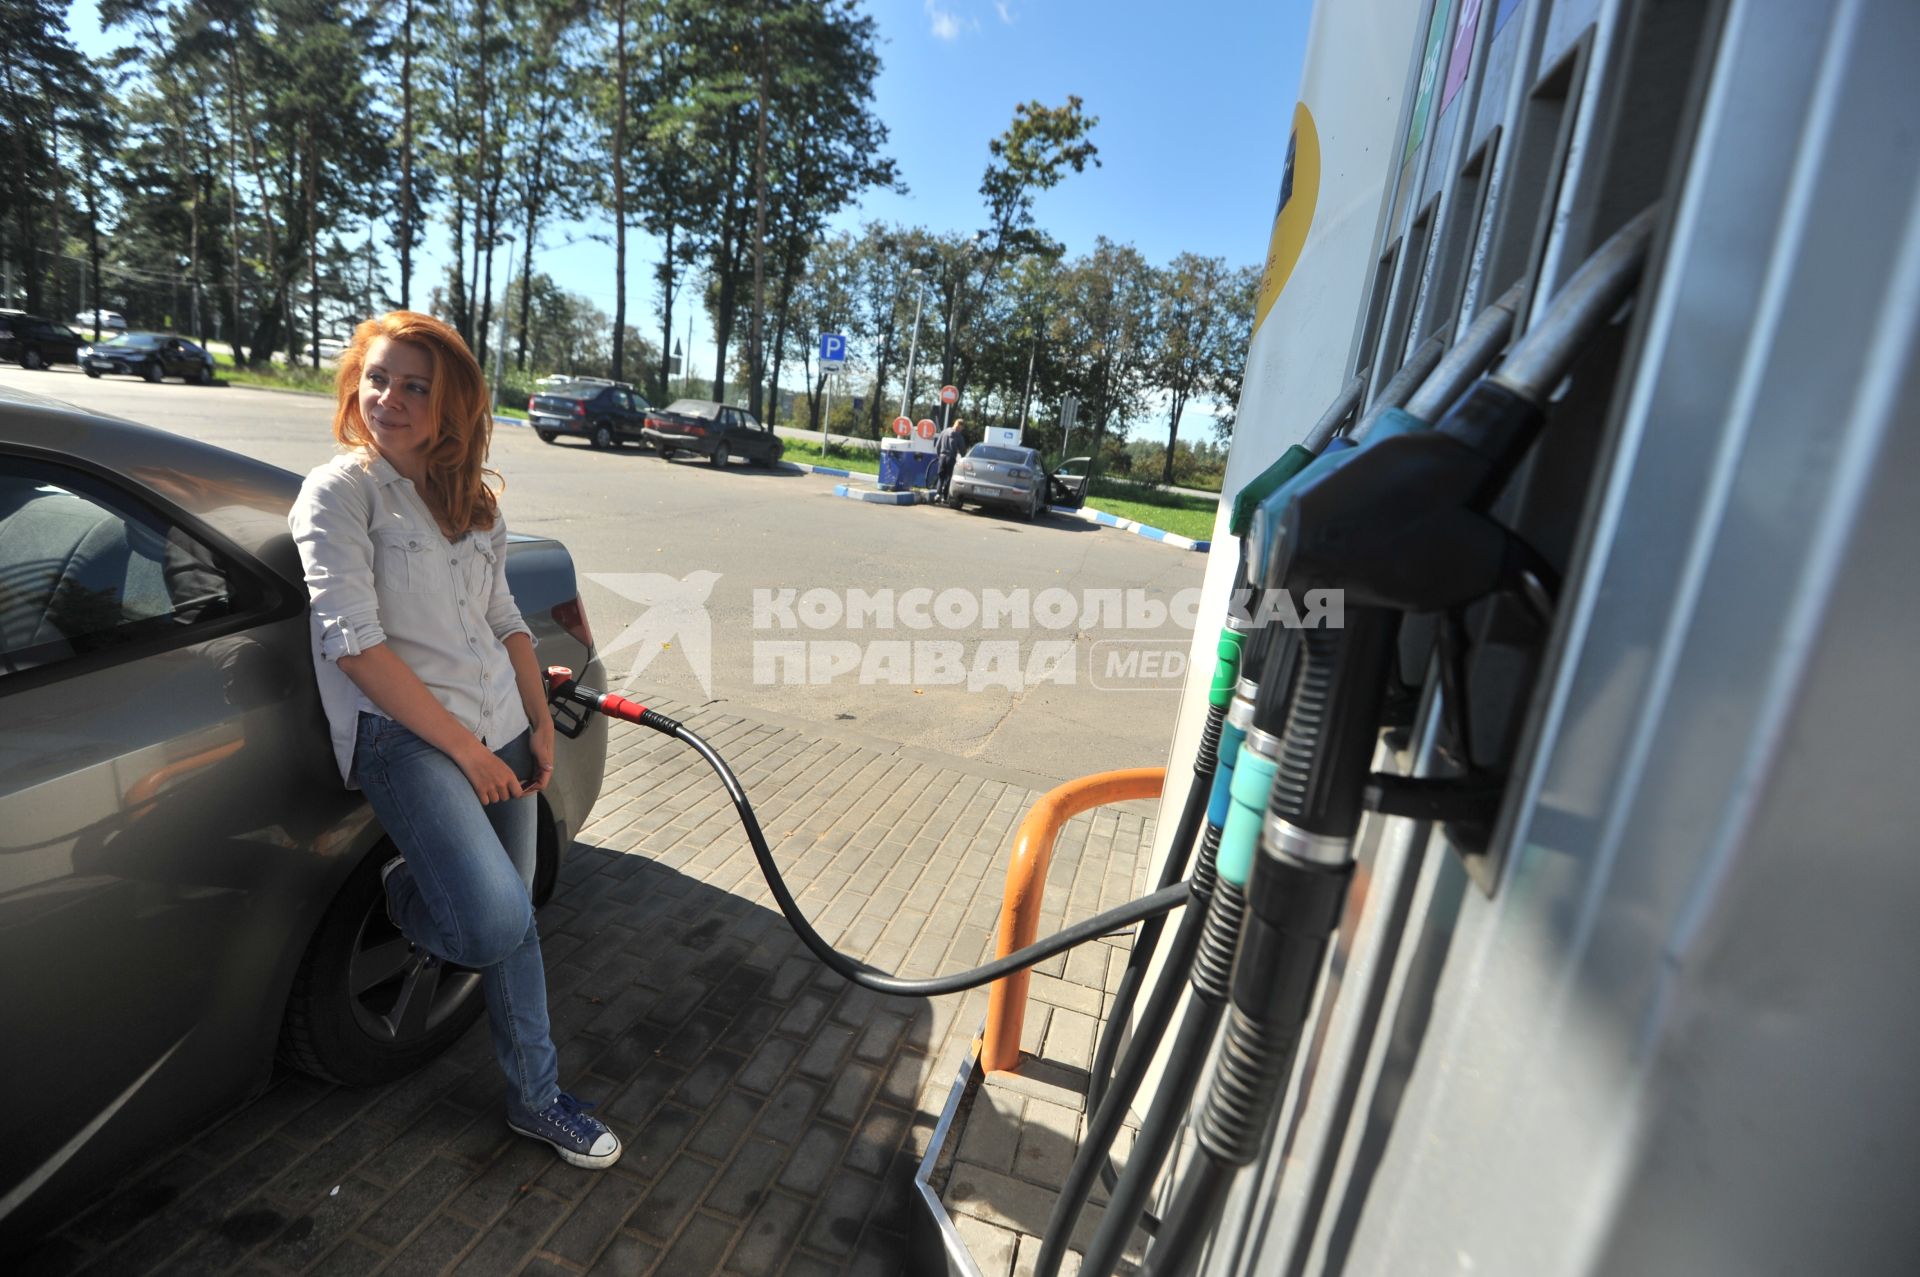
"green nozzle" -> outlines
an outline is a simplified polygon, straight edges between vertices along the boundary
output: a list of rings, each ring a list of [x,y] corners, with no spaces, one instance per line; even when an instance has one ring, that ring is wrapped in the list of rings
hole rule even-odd
[[[1289,480],[1314,459],[1314,453],[1301,445],[1296,444],[1289,447],[1274,464],[1243,488],[1235,497],[1230,522],[1230,532],[1237,538],[1243,538],[1248,530],[1254,509],[1282,484]]]
[[[1230,703],[1237,681],[1242,649],[1245,636],[1237,630],[1222,629],[1216,650],[1216,665],[1213,672],[1209,695],[1209,705],[1223,707]]]
[[[1277,763],[1243,747],[1237,754],[1230,790],[1232,805],[1222,832],[1216,863],[1219,876],[1239,887],[1245,887],[1261,841],[1265,809],[1277,769]]]

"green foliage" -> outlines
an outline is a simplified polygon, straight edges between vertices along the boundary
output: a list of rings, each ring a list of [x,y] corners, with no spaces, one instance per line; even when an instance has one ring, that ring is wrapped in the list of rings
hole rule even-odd
[[[933,392],[945,380],[961,387],[961,414],[974,427],[1019,423],[1045,455],[1100,453],[1103,466],[1186,485],[1207,485],[1214,451],[1178,435],[1202,411],[1230,431],[1253,308],[1254,271],[1185,255],[1157,268],[1130,246],[1106,241],[1071,259],[1036,220],[1035,197],[1099,162],[1095,118],[1079,98],[1019,104],[1003,134],[986,141],[982,229],[972,236],[881,224],[829,236],[826,222],[872,186],[900,187],[873,98],[881,58],[865,0],[410,0],[102,0],[101,19],[125,47],[91,65],[62,38],[60,10],[48,0],[0,0],[0,182],[0,250],[49,312],[103,303],[140,326],[172,327],[231,344],[268,381],[286,382],[284,350],[312,369],[314,343],[402,300],[450,320],[493,372],[504,326],[502,402],[512,406],[544,372],[623,376],[658,403],[688,392],[762,407],[762,416],[870,438],[884,435],[904,396],[910,416],[940,416]],[[655,284],[653,314],[611,317],[540,268],[555,225],[599,210],[655,236],[660,250],[633,264]],[[715,366],[669,373],[664,362],[690,306],[702,307],[720,350]],[[443,279],[400,281],[398,258],[419,248],[434,221],[453,251]],[[817,365],[817,336],[828,329],[851,336],[850,363],[829,385]],[[1057,425],[1067,394],[1082,404],[1071,439]]]

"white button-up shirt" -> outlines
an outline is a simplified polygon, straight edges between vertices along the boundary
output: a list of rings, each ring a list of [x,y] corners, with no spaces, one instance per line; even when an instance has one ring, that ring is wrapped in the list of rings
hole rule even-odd
[[[506,529],[499,516],[490,531],[471,531],[449,542],[415,487],[383,458],[341,455],[308,473],[288,520],[302,562],[311,602],[310,619],[316,675],[340,771],[349,788],[359,713],[385,715],[336,665],[338,659],[384,643],[419,677],[443,707],[493,750],[501,747],[529,726],[503,640],[511,633],[531,633],[514,602],[505,575]]]

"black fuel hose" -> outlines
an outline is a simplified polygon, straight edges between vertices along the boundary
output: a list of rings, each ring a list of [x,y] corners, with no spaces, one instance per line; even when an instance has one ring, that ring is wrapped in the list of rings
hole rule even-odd
[[[1114,1078],[1121,1037],[1132,1018],[1132,1010],[1159,942],[1165,920],[1158,918],[1145,922],[1132,947],[1105,1026],[1098,1038],[1090,1070],[1087,1098],[1088,1112],[1097,1112]],[[1156,890],[1164,890],[1182,881],[1206,811],[1217,767],[1218,744],[1226,707],[1215,705],[1209,707],[1201,748],[1193,768],[1193,776]],[[1110,1190],[1118,1179],[1110,1158],[1102,1157],[1101,1176]],[[1176,944],[1171,962],[1183,963],[1191,951]],[[1135,1040],[1152,1031],[1146,1019],[1135,1031]]]
[[[600,693],[579,687],[569,676],[550,690],[550,699],[565,699],[623,721],[634,722],[678,740],[694,749],[718,775],[741,818],[758,866],[785,920],[821,963],[850,982],[879,993],[902,997],[930,997],[966,991],[1011,975],[1079,945],[1163,915],[1188,902],[1187,884],[1180,882],[1077,923],[1006,956],[966,971],[924,979],[906,979],[872,967],[836,950],[816,931],[799,907],[780,872],[760,824],[740,782],[723,758],[700,736],[676,720],[613,693]]]

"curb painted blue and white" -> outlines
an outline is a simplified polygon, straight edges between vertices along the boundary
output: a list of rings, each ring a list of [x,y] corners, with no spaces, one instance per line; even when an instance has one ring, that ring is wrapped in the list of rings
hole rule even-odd
[[[1210,541],[1199,541],[1097,510],[1050,507],[1051,513],[1122,530],[1181,549],[1203,552],[1208,552],[1211,547]]]
[[[849,479],[864,483],[879,484],[879,478],[876,473],[856,472],[838,468],[801,463],[782,461],[784,466],[803,472],[845,479]]]
[[[896,492],[855,490],[850,484],[835,484],[834,495],[845,498],[876,504],[903,506],[921,503],[921,497],[914,491]]]

